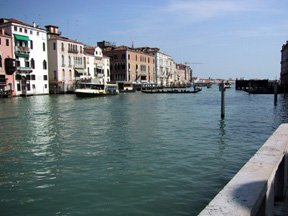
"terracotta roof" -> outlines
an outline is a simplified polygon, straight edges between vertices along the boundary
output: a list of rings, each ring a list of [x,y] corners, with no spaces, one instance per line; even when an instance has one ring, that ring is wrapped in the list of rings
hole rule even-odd
[[[84,51],[83,54],[86,55],[95,56],[92,54],[88,53]]]
[[[64,37],[57,35],[51,35],[49,39],[52,40],[52,39],[56,39],[70,42],[81,44],[84,44],[80,42],[75,40],[72,40],[66,37]]]
[[[9,19],[3,18],[0,19],[0,24],[13,23],[15,23],[26,26],[39,29],[44,30],[46,29],[43,29],[38,26],[34,27],[34,26],[20,21],[13,18]]]

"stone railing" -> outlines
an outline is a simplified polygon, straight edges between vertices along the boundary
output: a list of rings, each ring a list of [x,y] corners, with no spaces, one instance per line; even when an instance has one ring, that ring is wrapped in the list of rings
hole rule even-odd
[[[277,200],[282,200],[287,188],[288,178],[288,158],[287,154],[288,150],[288,124],[282,124],[256,153],[241,169],[231,180],[206,207],[199,215],[202,216],[210,215],[217,216],[223,215],[227,216],[236,215],[242,216],[249,215],[265,215],[267,216],[274,215],[274,202]]]

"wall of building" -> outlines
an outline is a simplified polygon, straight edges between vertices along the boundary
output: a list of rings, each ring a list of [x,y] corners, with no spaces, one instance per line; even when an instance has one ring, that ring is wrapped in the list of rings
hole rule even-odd
[[[14,74],[12,75],[7,75],[5,71],[5,59],[8,58],[13,58],[13,54],[12,37],[5,34],[5,30],[1,28],[0,33],[0,61],[1,59],[0,68],[0,75],[5,75],[6,83],[6,85],[1,85],[0,87],[0,91],[5,91],[9,90],[13,91],[11,93],[12,96],[16,94],[15,91]],[[8,39],[8,43],[7,41]]]
[[[14,74],[15,75],[15,95],[19,95],[23,94],[23,88],[26,84],[26,91],[24,91],[25,95],[44,94],[49,94],[48,75],[48,66],[47,43],[47,35],[45,30],[38,27],[13,20],[12,21],[5,23],[0,24],[7,32],[11,33],[12,38],[13,50],[14,54],[13,58],[17,59],[20,63],[22,68],[27,68],[24,70],[18,68]],[[21,42],[20,46],[25,48],[29,53],[25,57],[21,56],[16,57],[16,52],[19,48],[19,40],[15,40],[15,35],[19,35],[24,36],[30,39],[24,43]],[[33,69],[31,66],[31,62],[32,58],[34,60],[35,66]],[[46,68],[43,67],[44,60],[46,63]],[[22,77],[20,81],[19,79],[20,75]],[[18,81],[16,78],[18,76]]]

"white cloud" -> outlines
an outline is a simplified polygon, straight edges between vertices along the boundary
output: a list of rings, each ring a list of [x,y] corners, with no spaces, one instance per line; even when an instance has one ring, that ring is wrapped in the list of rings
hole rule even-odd
[[[200,0],[195,1],[179,0],[172,0],[167,6],[162,9],[163,13],[169,13],[174,16],[176,20],[181,20],[184,22],[195,22],[210,19],[216,18],[229,15],[237,15],[244,12],[278,12],[274,9],[269,6],[269,2],[261,1],[256,0],[256,1],[247,0],[237,1],[219,0],[221,1],[211,0],[204,0],[200,1]]]

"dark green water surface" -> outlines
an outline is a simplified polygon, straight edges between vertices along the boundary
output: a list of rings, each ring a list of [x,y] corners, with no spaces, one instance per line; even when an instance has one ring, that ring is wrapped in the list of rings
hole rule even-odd
[[[226,119],[221,121],[220,114],[221,95],[215,84],[212,89],[204,89],[199,94],[151,95],[139,92],[102,98],[79,99],[74,95],[56,95],[19,98],[0,99],[0,215],[166,215],[197,215],[263,144],[280,124],[288,121],[288,102],[282,96],[278,96],[278,106],[273,105],[273,95],[250,95],[244,92],[231,89],[226,90]]]

